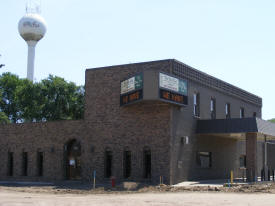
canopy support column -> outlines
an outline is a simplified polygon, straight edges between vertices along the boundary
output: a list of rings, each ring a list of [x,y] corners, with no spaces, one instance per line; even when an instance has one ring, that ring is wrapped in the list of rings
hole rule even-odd
[[[257,180],[257,133],[246,133],[246,155],[247,179],[248,182],[253,182]]]

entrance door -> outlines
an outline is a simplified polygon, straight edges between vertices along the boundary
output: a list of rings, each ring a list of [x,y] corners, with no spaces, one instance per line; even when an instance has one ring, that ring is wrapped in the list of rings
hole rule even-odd
[[[81,166],[80,162],[81,154],[81,146],[79,142],[75,140],[72,140],[66,144],[65,147],[65,154],[66,174],[66,178],[70,180],[77,180],[81,179]]]

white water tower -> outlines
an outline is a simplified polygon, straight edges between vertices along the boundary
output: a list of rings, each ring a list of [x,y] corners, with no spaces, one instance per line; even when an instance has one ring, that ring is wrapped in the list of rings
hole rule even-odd
[[[26,13],[20,20],[18,25],[18,29],[21,36],[26,42],[28,46],[28,53],[27,74],[27,78],[31,81],[33,81],[34,75],[34,69],[35,47],[37,43],[37,42],[43,38],[46,32],[46,23],[44,19],[39,15],[40,11],[40,7],[38,3],[33,0],[30,0],[27,5],[26,8]]]

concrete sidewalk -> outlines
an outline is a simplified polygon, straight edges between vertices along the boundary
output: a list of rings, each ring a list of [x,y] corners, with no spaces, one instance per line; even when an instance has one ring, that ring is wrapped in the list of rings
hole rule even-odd
[[[215,180],[210,180],[192,181],[185,181],[174,185],[172,185],[176,187],[180,187],[187,186],[185,187],[191,186],[189,187],[201,186],[218,187],[222,187],[226,184],[230,183],[228,179],[213,179]],[[245,182],[240,178],[236,179],[234,179],[233,184],[250,184],[252,183]]]

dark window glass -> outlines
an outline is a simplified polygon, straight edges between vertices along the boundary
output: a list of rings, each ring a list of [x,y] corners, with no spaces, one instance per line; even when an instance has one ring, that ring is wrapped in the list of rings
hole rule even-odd
[[[198,93],[194,93],[193,99],[194,105],[194,110],[193,108],[194,116],[196,117],[200,117],[200,94]]]
[[[197,155],[197,161],[198,165],[202,168],[211,168],[212,166],[212,153],[210,152],[198,152]]]
[[[144,178],[151,178],[151,152],[148,148],[147,150],[144,150],[143,159],[144,157]]]
[[[245,113],[243,106],[242,108],[241,106],[240,111],[240,118],[244,118],[245,116],[244,112]]]
[[[8,152],[8,168],[7,175],[9,176],[13,176],[13,171],[14,163],[13,152]]]
[[[211,98],[210,104],[211,118],[212,119],[216,119],[216,102],[215,98]]]
[[[257,113],[255,112],[253,112],[253,117],[257,117]]]
[[[246,168],[246,155],[241,155],[239,161],[240,159],[240,168]]]
[[[23,152],[22,157],[22,176],[27,176],[28,174],[28,153],[27,152]]]
[[[112,175],[112,158],[113,160],[112,152],[110,151],[105,151],[105,178],[110,178]]]
[[[131,175],[131,152],[129,151],[124,151],[124,178],[129,178]]]
[[[43,176],[43,163],[44,159],[43,152],[37,152],[37,175],[39,176]]]
[[[227,120],[229,118],[231,118],[231,113],[230,104],[228,103],[226,103],[225,108],[225,112]]]

